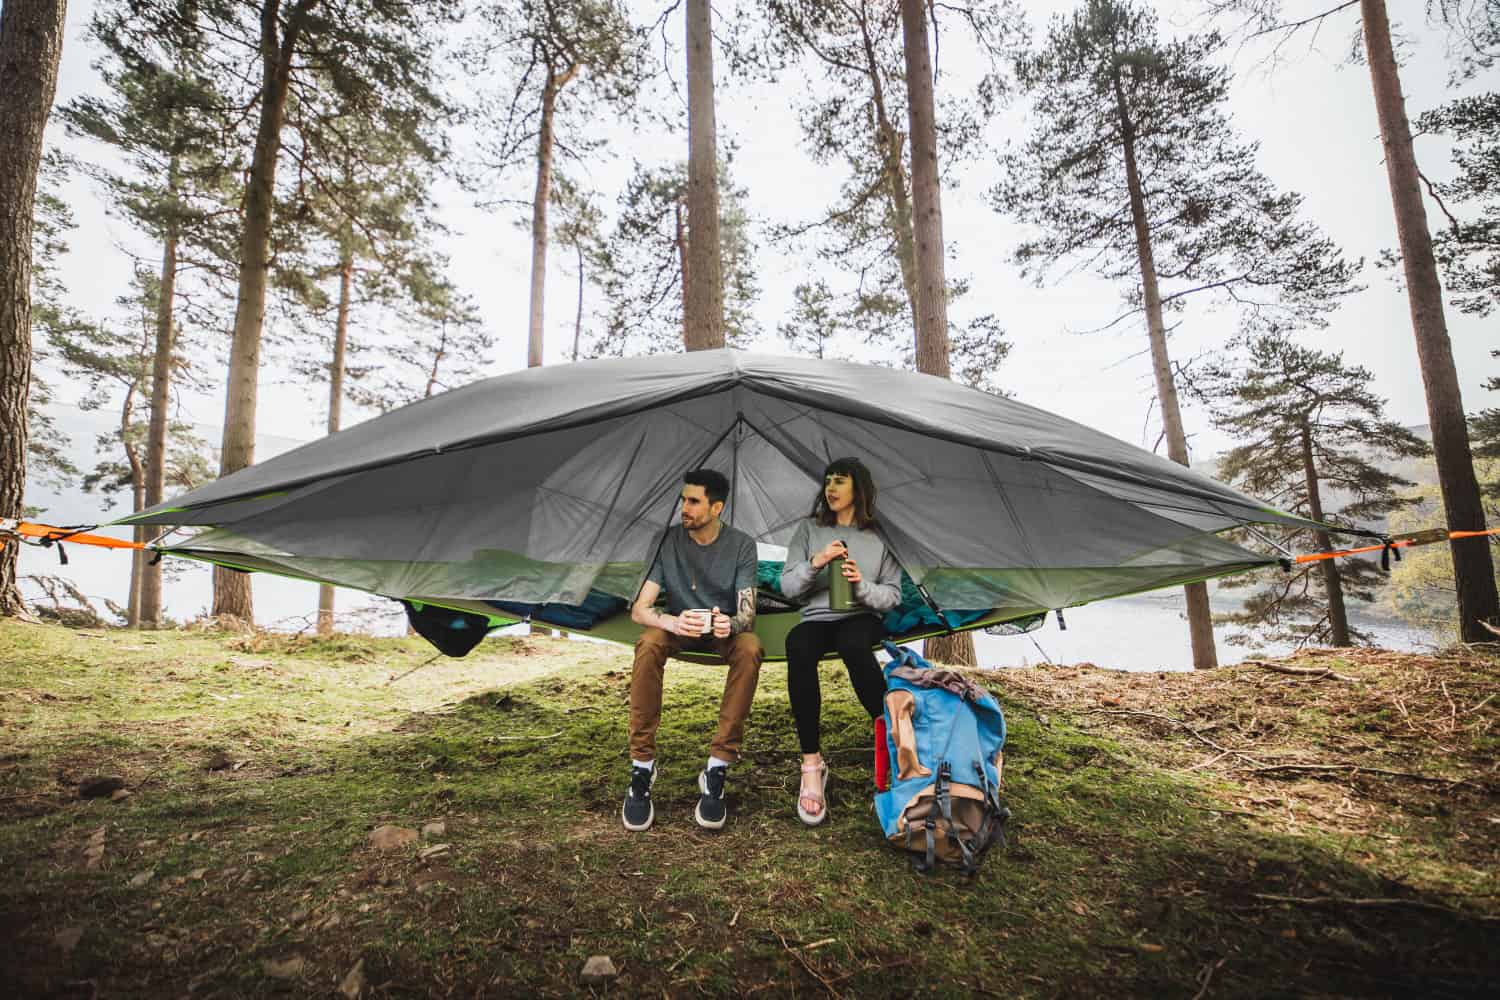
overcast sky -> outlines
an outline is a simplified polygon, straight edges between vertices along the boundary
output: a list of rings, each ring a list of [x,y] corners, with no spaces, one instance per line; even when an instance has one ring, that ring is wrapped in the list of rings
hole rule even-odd
[[[1333,19],[1310,51],[1306,37],[1288,47],[1289,59],[1271,76],[1256,68],[1266,48],[1249,46],[1238,53],[1231,111],[1243,136],[1261,142],[1260,165],[1279,187],[1304,194],[1306,211],[1353,257],[1366,257],[1365,291],[1350,299],[1326,330],[1310,332],[1306,339],[1373,370],[1375,390],[1390,400],[1390,415],[1408,425],[1427,421],[1406,300],[1372,261],[1396,239],[1368,73],[1363,66],[1342,64],[1357,20],[1347,11]],[[968,276],[973,284],[964,313],[993,312],[1002,319],[1014,347],[999,379],[1017,398],[1149,447],[1156,441],[1156,424],[1144,425],[1152,390],[1143,323],[1124,323],[1107,333],[1079,333],[1114,319],[1121,307],[1120,291],[1082,274],[1039,289],[1022,280],[1010,258],[1024,230],[992,210],[984,196],[999,168],[987,157],[962,171],[958,185],[943,191],[945,233],[957,252],[949,277]],[[827,206],[841,178],[806,157],[787,97],[802,85],[795,72],[781,85],[744,85],[721,80],[717,112],[722,146],[734,143],[736,183],[748,189],[751,211],[768,223],[807,220]],[[496,374],[525,366],[529,235],[508,214],[477,211],[468,198],[445,186],[439,198],[455,282],[476,297],[497,345],[491,371]],[[123,221],[109,216],[88,182],[75,179],[66,190],[80,223],[61,274],[79,308],[101,318],[128,285],[131,264],[122,246],[158,257]],[[263,373],[259,428],[262,433],[300,440],[315,436],[326,411],[325,391],[273,370]],[[653,164],[686,157],[686,135],[631,134],[601,123],[611,154],[591,165],[587,178],[611,205],[634,159]],[[755,313],[767,334],[755,349],[784,352],[774,332],[789,306],[794,285],[817,267],[814,260],[762,242],[758,262],[762,294]],[[1494,324],[1449,311],[1448,319],[1467,410],[1500,403],[1479,386],[1500,370],[1487,352],[1500,344]],[[1442,37],[1415,21],[1403,25],[1412,41],[1402,75],[1412,117],[1448,99]],[[57,103],[100,87],[84,32],[93,4],[70,2]],[[571,345],[572,279],[558,265],[550,274],[547,362],[562,361]],[[1170,350],[1181,360],[1222,343],[1233,331],[1233,317],[1192,315],[1174,335]],[[996,153],[1026,135],[1026,108],[1019,103],[994,122],[989,136]],[[1229,444],[1191,407],[1185,415],[1197,460]],[[1447,147],[1440,139],[1422,138],[1417,153],[1425,173],[1435,180],[1452,174]],[[223,394],[184,399],[190,420],[215,427],[222,418]],[[954,55],[944,66],[939,88],[972,87],[973,77]],[[1033,32],[1039,34],[1049,13],[1071,9],[1071,4],[1030,2]],[[48,137],[87,157],[99,151],[66,139],[54,121]],[[1192,3],[1162,4],[1181,31]],[[518,174],[507,187],[515,197],[526,197],[533,179]],[[1392,0],[1392,14],[1419,13],[1417,0]],[[680,39],[680,11],[670,29]],[[225,327],[232,318],[233,302],[226,303]],[[638,13],[657,7],[637,2]]]

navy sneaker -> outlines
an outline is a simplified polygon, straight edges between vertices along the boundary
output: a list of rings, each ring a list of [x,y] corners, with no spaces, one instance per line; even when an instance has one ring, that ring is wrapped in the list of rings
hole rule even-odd
[[[721,829],[725,824],[727,817],[727,809],[724,802],[724,791],[728,770],[728,766],[716,766],[700,772],[698,782],[701,794],[695,810],[695,820],[700,827],[714,830]]]
[[[622,821],[626,829],[635,832],[645,831],[652,825],[654,818],[654,809],[651,799],[651,789],[654,782],[655,768],[648,769],[631,765],[631,781],[622,808]]]

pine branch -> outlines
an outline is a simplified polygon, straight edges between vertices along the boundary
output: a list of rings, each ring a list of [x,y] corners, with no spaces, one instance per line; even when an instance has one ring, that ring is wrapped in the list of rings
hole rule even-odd
[[[1429,195],[1437,205],[1449,222],[1452,232],[1456,235],[1461,232],[1461,226],[1459,222],[1448,209],[1432,183],[1419,168],[1418,175],[1426,188]]]

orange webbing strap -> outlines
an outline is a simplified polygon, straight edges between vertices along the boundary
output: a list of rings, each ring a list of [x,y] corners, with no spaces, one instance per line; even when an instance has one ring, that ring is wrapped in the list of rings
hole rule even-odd
[[[54,543],[64,541],[112,549],[142,549],[146,547],[142,543],[101,535],[85,533],[24,521],[0,520],[0,546],[4,545],[9,535],[24,540],[35,539],[34,544],[48,545]]]
[[[1381,544],[1328,552],[1311,553],[1296,556],[1292,561],[1300,564],[1371,552],[1385,552],[1389,550],[1436,543],[1444,541],[1500,534],[1500,528],[1453,531],[1436,528],[1396,536]]]

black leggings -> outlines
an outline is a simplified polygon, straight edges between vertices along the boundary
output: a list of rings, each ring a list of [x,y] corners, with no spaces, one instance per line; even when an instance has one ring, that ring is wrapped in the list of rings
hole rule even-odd
[[[843,660],[856,695],[872,719],[882,714],[885,685],[883,673],[877,663],[872,647],[887,635],[880,619],[869,613],[838,620],[823,622],[804,620],[792,629],[786,639],[789,696],[802,754],[820,753],[821,694],[818,673],[819,660],[835,651]]]

